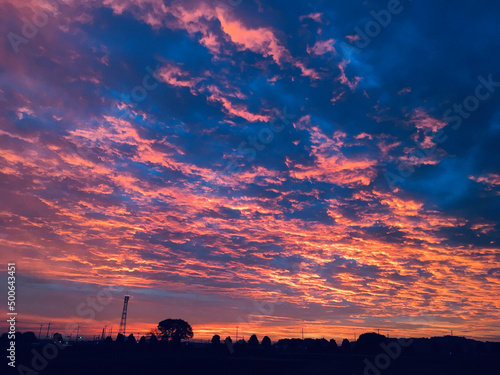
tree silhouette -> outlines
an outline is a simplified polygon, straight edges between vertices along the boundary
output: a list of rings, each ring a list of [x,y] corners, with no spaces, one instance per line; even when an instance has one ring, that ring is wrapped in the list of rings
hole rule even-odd
[[[22,335],[22,339],[24,343],[29,344],[31,344],[37,340],[35,333],[31,331],[27,331],[29,332],[24,332]]]
[[[181,319],[166,319],[158,323],[158,329],[160,333],[161,340],[176,342],[179,342],[184,339],[188,339],[193,337],[193,332],[191,326],[185,321]]]
[[[127,344],[134,345],[136,344],[136,340],[133,334],[130,334],[127,339]]]
[[[348,339],[346,338],[344,339],[343,340],[341,346],[341,350],[344,352],[349,352],[350,350],[350,344]]]
[[[120,333],[119,334],[118,332],[117,337],[115,341],[116,344],[120,345],[124,344],[125,340],[124,335]]]
[[[271,341],[269,337],[268,336],[264,336],[264,338],[262,340],[261,345],[264,347],[271,347]]]
[[[55,342],[59,342],[59,343],[63,341],[63,338],[61,334],[59,333],[54,333],[53,336],[52,340]]]
[[[355,344],[354,350],[358,353],[367,354],[377,354],[380,350],[380,345],[385,342],[386,338],[384,335],[381,335],[374,332],[364,333],[359,336]]]
[[[156,335],[155,334],[151,334],[150,338],[149,336],[149,341],[152,346],[156,346],[158,344],[158,340]]]
[[[324,351],[328,346],[329,345],[328,341],[324,338],[320,338],[322,339],[316,339],[312,347],[312,350],[318,352]]]
[[[145,347],[146,345],[146,340],[145,336],[141,336],[140,341],[139,339],[138,345],[141,347]]]
[[[152,335],[154,335],[158,338],[161,334],[157,327],[153,327],[147,332],[146,337],[149,340]]]
[[[232,340],[230,336],[227,336],[224,341],[226,345],[229,344],[233,343],[232,342]]]
[[[331,351],[336,351],[338,350],[338,346],[335,340],[335,339],[331,338],[333,339],[330,339],[328,347]]]
[[[216,335],[213,336],[211,340],[211,344],[214,345],[220,345],[220,336],[216,334]]]
[[[253,334],[248,341],[248,345],[251,346],[258,346],[259,344],[259,342],[257,336],[254,334]]]

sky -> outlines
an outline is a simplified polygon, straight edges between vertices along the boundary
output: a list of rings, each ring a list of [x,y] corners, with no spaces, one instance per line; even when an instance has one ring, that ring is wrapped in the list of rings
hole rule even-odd
[[[0,0],[0,92],[0,261],[16,263],[18,330],[37,330],[51,322],[51,331],[74,335],[74,323],[83,335],[100,334],[103,327],[118,332],[124,295],[130,295],[127,332],[144,332],[165,318],[181,318],[192,324],[195,338],[234,335],[267,334],[273,339],[305,336],[341,339],[380,329],[380,333],[402,337],[425,337],[452,334],[485,340],[500,340],[500,188],[498,145],[500,140],[500,3],[492,0],[477,2],[433,0],[337,1],[233,0],[210,1],[112,0],[68,1]],[[7,298],[7,285],[2,283],[0,293]]]

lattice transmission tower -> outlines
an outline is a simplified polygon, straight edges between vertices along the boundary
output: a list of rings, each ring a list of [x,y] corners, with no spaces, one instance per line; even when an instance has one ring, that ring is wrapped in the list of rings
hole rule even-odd
[[[119,333],[123,334],[125,337],[126,331],[126,326],[127,310],[129,298],[129,296],[125,296],[124,298],[124,302],[121,319],[119,330]]]

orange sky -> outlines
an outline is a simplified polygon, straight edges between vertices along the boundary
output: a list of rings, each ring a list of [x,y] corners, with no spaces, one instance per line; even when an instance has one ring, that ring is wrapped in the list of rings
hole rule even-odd
[[[478,85],[477,76],[490,71],[485,60],[484,72],[461,74],[465,87],[444,87],[436,81],[442,69],[422,77],[414,59],[401,61],[400,52],[374,58],[382,49],[369,50],[365,55],[349,58],[341,54],[340,41],[357,42],[351,28],[333,29],[332,9],[309,11],[300,5],[293,15],[249,1],[232,10],[202,1],[93,1],[63,6],[59,11],[28,2],[0,1],[0,10],[10,22],[0,26],[3,35],[21,28],[20,20],[36,11],[50,13],[50,22],[15,53],[8,42],[1,46],[0,71],[0,263],[16,262],[20,329],[38,331],[40,323],[62,332],[69,321],[81,327],[84,335],[99,334],[104,326],[118,328],[124,294],[130,294],[129,331],[143,332],[166,318],[185,318],[194,328],[195,338],[234,335],[237,326],[241,336],[300,337],[302,327],[307,337],[346,338],[379,329],[381,333],[397,336],[461,335],[472,338],[500,340],[500,288],[498,218],[500,175],[497,158],[498,106],[494,100],[486,101],[463,128],[455,131],[440,115]],[[394,187],[385,176],[402,164],[412,171]],[[122,287],[103,303],[95,302],[110,285]],[[450,139],[441,145],[433,136],[444,130]]]

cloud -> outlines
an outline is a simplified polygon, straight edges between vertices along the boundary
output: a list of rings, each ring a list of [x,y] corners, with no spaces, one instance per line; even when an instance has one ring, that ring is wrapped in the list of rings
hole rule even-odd
[[[335,42],[335,39],[328,39],[330,40],[318,41],[311,48],[307,47],[307,51],[309,54],[322,55],[329,53],[333,54],[334,56],[338,55],[338,54],[334,46]]]
[[[303,15],[299,17],[300,21],[304,21],[303,20],[308,18],[313,20],[319,23],[323,22],[322,21],[323,14],[318,12],[314,13],[312,13],[305,15]]]
[[[498,62],[496,6],[457,4],[445,20],[435,4],[421,4],[413,10],[437,22],[420,23],[413,15],[393,23],[359,54],[348,59],[337,56],[336,44],[345,38],[353,42],[352,27],[360,22],[358,10],[336,4],[297,5],[244,3],[231,7],[204,1],[110,0],[64,5],[16,54],[8,42],[2,46],[0,95],[0,237],[3,258],[16,259],[23,271],[23,300],[34,301],[25,306],[25,320],[36,329],[39,321],[51,321],[55,326],[79,319],[72,308],[106,284],[126,282],[134,290],[129,324],[139,331],[154,325],[161,309],[192,322],[198,338],[231,330],[238,317],[254,314],[254,302],[280,301],[275,310],[255,331],[278,336],[294,335],[297,318],[308,315],[311,335],[347,335],[355,327],[382,324],[420,336],[423,332],[400,319],[429,308],[441,317],[440,325],[426,325],[424,334],[441,335],[441,321],[478,337],[500,337],[492,327],[499,320],[494,291],[498,286],[498,243],[499,173],[495,156],[499,115],[495,100],[485,101],[458,130],[447,126],[441,114],[464,100],[477,85],[476,75],[494,72]],[[42,3],[3,2],[0,7],[6,21],[0,27],[3,36],[22,29],[22,17],[31,17]],[[393,192],[389,190],[383,174],[403,161],[416,168]],[[114,322],[108,309],[87,328],[90,333]],[[466,14],[477,20],[477,28],[464,28],[460,18]],[[448,140],[438,144],[431,135],[445,129]],[[152,90],[143,87],[146,75],[155,76],[145,83],[157,83]],[[148,93],[142,100],[131,94],[142,88]],[[228,172],[226,167],[233,159],[240,168]],[[111,305],[119,309],[123,298],[118,295]],[[141,306],[141,316],[133,313],[133,306]],[[238,146],[245,142],[247,155]],[[261,136],[272,131],[272,139]],[[282,113],[298,115],[287,119]]]

